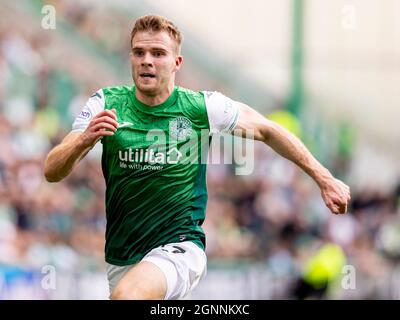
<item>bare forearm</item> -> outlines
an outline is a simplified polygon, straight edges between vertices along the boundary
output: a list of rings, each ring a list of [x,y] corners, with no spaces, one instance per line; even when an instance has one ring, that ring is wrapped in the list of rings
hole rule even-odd
[[[333,178],[330,172],[317,161],[304,145],[297,137],[281,126],[275,123],[271,123],[265,135],[265,143],[282,156],[293,162],[305,171],[308,175],[314,179],[317,184],[321,187],[325,181]]]
[[[117,129],[118,125],[115,108],[111,110],[104,110],[96,114],[96,115],[89,123],[84,132],[80,133],[74,133],[72,132],[65,137],[61,144],[53,149],[46,158],[44,172],[47,181],[52,182],[56,182],[61,180],[67,176],[72,171],[75,166],[90,150],[102,137],[113,135]]]
[[[79,135],[71,138],[57,146],[49,153],[46,159],[44,171],[45,175],[47,181],[52,182],[57,182],[68,176],[75,166],[87,153],[91,148],[86,146],[82,143]]]
[[[295,163],[314,179],[320,188],[322,197],[325,203],[332,213],[337,214],[345,213],[350,199],[350,188],[340,180],[334,178],[329,171],[320,164],[297,137],[278,124],[269,120],[248,106],[242,103],[238,103],[240,112],[239,118],[234,133],[236,135],[248,138],[248,133],[256,140],[262,141],[268,145],[282,156]]]

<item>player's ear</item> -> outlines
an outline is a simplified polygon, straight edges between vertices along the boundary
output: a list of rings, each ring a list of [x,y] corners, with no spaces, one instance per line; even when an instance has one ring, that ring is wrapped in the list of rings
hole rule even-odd
[[[177,55],[175,59],[175,70],[173,71],[178,71],[180,68],[183,62],[183,57],[181,55]]]

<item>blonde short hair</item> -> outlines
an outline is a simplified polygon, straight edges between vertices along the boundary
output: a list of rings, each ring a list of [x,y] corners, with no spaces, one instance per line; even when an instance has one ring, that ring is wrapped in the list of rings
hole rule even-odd
[[[135,22],[135,24],[131,32],[131,44],[133,39],[133,38],[137,32],[144,31],[148,31],[159,32],[163,31],[167,32],[172,39],[177,43],[177,51],[179,52],[180,47],[183,40],[183,35],[179,30],[171,21],[164,17],[156,15],[147,15],[138,18]]]

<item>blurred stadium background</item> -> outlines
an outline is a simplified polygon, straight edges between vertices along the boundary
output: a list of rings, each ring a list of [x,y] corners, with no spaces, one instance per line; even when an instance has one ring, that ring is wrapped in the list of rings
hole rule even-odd
[[[45,183],[42,171],[45,154],[70,130],[73,120],[90,94],[101,87],[131,83],[129,61],[129,34],[135,18],[145,14],[162,14],[175,22],[185,35],[183,48],[184,66],[178,75],[178,84],[197,90],[218,90],[235,99],[248,103],[266,116],[280,122],[299,136],[320,161],[352,187],[352,203],[346,216],[332,216],[325,207],[316,185],[296,167],[261,144],[255,144],[255,171],[248,176],[234,175],[235,164],[208,165],[209,202],[204,227],[207,235],[208,275],[192,295],[192,299],[284,299],[309,298],[332,299],[400,299],[400,4],[399,0],[315,0],[185,1],[181,0],[113,1],[0,1],[0,299],[108,299],[108,292],[103,255],[105,222],[104,205],[104,184],[99,163],[100,149],[96,147],[65,182],[54,184]],[[41,28],[43,5],[52,5],[56,10],[56,30]],[[42,284],[49,266],[56,271],[56,286],[50,289]],[[355,284],[346,280],[347,270],[355,271]]]

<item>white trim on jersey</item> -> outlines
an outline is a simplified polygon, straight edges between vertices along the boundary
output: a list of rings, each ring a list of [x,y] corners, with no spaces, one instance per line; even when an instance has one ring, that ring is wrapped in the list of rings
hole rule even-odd
[[[206,108],[207,110],[210,127],[210,134],[223,133],[229,133],[233,131],[236,126],[238,120],[239,114],[239,108],[237,103],[219,92],[203,91],[205,99]]]
[[[86,103],[79,115],[76,117],[74,122],[72,126],[72,132],[82,132],[86,129],[93,117],[94,117],[99,113],[104,110],[105,106],[105,100],[102,88],[100,89],[89,98]]]
[[[237,123],[239,115],[239,108],[236,102],[222,94],[218,92],[204,91],[203,90],[210,127],[210,134],[223,133],[229,133],[233,131]],[[76,117],[72,127],[72,132],[82,132],[86,129],[93,117],[105,109],[105,100],[103,90],[100,89],[88,99],[80,114]]]

